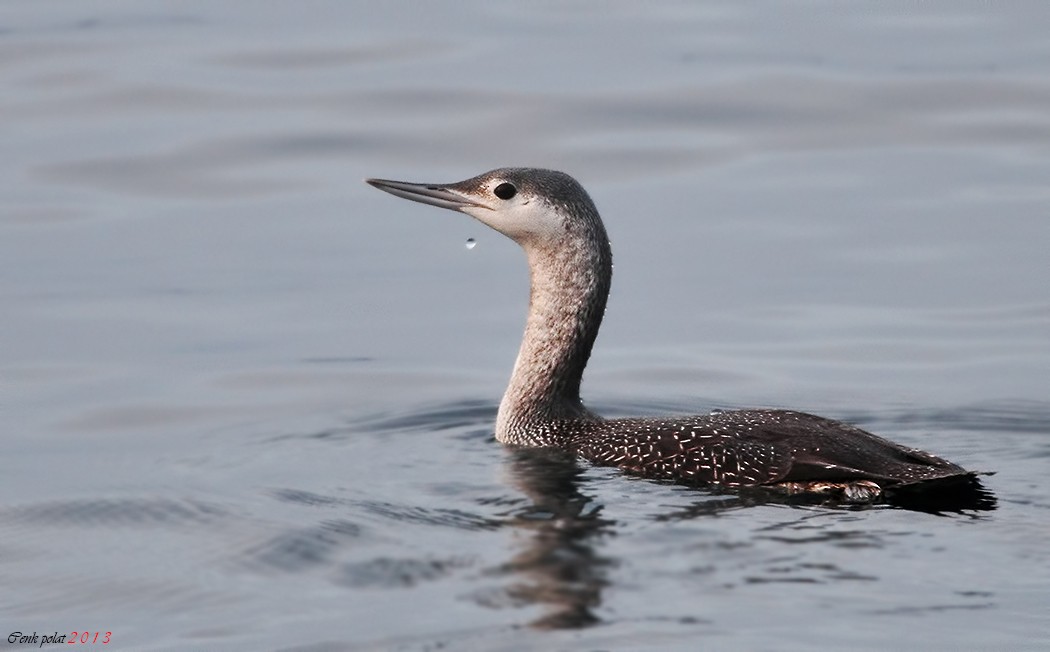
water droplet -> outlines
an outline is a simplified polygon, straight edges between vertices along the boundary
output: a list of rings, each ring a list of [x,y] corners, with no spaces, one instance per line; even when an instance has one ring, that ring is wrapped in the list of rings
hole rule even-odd
[[[476,246],[477,242],[474,238],[468,238],[466,241],[465,245],[468,250],[472,249]]]

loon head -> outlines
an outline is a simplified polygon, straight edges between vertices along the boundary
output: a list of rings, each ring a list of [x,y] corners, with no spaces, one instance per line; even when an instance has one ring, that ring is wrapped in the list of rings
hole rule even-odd
[[[564,172],[534,168],[499,168],[460,182],[441,184],[412,183],[379,179],[366,179],[370,185],[399,197],[465,213],[514,240],[524,247],[555,245],[567,238],[573,239],[599,230],[605,235],[597,211],[588,194],[576,180]]]

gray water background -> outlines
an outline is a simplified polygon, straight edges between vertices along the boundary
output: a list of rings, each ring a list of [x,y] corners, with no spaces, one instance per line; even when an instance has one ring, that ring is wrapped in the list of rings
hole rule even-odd
[[[1050,19],[1046,3],[339,2],[6,2],[0,5],[0,622],[4,632],[112,631],[113,650],[457,650],[1041,650],[1050,647]],[[438,182],[458,180],[502,164],[562,168],[583,181],[604,215],[616,256],[614,292],[583,388],[590,406],[610,415],[676,413],[755,405],[794,407],[839,418],[987,471],[999,509],[940,516],[887,508],[852,510],[764,504],[504,450],[491,439],[492,421],[518,345],[528,290],[524,259],[513,244],[466,217],[394,199],[361,183],[368,176]]]

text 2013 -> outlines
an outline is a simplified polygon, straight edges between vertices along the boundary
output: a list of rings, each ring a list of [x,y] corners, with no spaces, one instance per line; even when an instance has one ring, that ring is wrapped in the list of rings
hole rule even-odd
[[[78,631],[74,630],[70,635],[68,640],[64,641],[68,644],[108,644],[112,636],[112,632],[95,632],[81,631],[78,638]]]

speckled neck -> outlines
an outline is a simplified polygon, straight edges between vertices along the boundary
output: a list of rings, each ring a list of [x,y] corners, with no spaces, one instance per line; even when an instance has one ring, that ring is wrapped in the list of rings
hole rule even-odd
[[[603,318],[611,283],[612,255],[606,232],[595,212],[593,218],[568,225],[566,237],[560,242],[522,242],[529,263],[531,284],[529,310],[524,336],[509,385],[500,405],[496,428],[496,439],[505,443],[535,446],[556,445],[562,443],[555,429],[542,426],[554,421],[571,420],[597,421],[601,418],[585,409],[580,398],[581,379]]]

